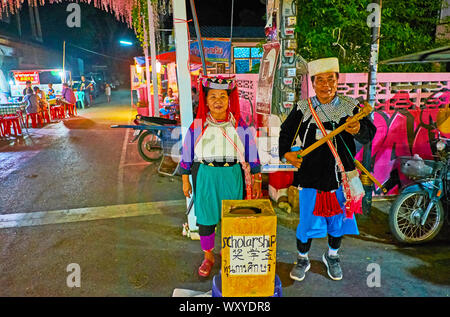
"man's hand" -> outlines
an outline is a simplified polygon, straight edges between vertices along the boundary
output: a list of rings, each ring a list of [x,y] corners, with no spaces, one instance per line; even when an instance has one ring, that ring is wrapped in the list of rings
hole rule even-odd
[[[287,152],[284,156],[288,162],[297,168],[300,168],[301,164],[302,164],[303,158],[300,158],[297,156],[301,155],[301,151],[295,151],[293,152]]]
[[[262,181],[261,174],[259,173],[257,174],[255,174],[253,178],[252,191],[252,199],[259,199],[262,195],[262,191],[261,189],[262,185]]]
[[[360,128],[360,122],[358,121],[354,121],[346,127],[345,131],[353,135],[355,135],[359,132]],[[352,117],[348,117],[346,121],[350,121]]]

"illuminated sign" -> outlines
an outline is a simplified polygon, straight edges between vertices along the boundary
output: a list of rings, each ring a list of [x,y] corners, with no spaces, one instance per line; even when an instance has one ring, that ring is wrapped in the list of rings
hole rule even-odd
[[[40,84],[39,78],[39,74],[36,70],[36,72],[15,72],[14,74],[14,78],[17,84],[25,83],[28,81],[29,81],[33,84]]]

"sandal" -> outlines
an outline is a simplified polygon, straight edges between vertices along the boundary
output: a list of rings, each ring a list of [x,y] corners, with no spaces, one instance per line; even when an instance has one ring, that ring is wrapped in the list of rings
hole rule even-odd
[[[214,263],[214,262],[211,261],[207,259],[204,259],[201,265],[198,270],[198,274],[203,277],[207,277],[209,276]]]

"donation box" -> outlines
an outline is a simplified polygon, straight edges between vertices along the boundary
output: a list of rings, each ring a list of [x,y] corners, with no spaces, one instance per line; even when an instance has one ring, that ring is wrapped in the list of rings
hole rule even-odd
[[[222,238],[221,242],[222,252],[222,265],[221,269],[222,293],[223,297],[266,297],[274,295],[276,260],[276,234],[277,218],[270,201],[266,199],[258,200],[222,200]]]

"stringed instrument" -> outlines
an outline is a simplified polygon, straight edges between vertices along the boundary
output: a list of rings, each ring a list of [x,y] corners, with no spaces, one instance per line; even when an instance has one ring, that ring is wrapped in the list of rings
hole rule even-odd
[[[299,157],[304,157],[337,135],[346,129],[348,125],[360,120],[369,115],[372,111],[372,107],[366,102],[364,102],[365,106],[355,115],[348,121],[322,138],[311,145],[304,150],[300,151]],[[387,190],[361,163],[354,158],[355,167],[359,170],[364,174],[384,192],[382,193],[387,193]]]
[[[372,107],[367,103],[365,103],[365,107],[361,108],[361,110],[348,121],[340,126],[336,129],[331,132],[305,149],[301,151],[300,156],[304,157],[320,146],[326,143],[326,142],[345,130],[348,126],[349,125],[357,121],[359,121],[368,115],[372,112]]]

